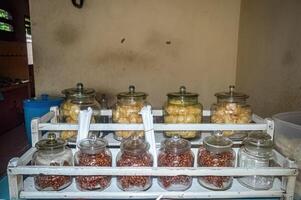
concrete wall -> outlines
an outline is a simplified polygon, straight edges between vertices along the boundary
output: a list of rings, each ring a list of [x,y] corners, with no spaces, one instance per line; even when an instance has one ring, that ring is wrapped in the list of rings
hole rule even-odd
[[[112,96],[121,91],[126,91],[129,84],[135,84],[137,89],[149,93],[149,101],[158,108],[165,101],[167,92],[177,91],[180,85],[185,85],[189,90],[200,93],[200,100],[208,108],[214,100],[214,92],[226,90],[229,84],[235,83],[237,54],[238,31],[240,8],[240,0],[147,0],[143,1],[133,0],[88,0],[82,9],[73,8],[70,0],[31,0],[30,4],[32,24],[33,44],[33,52],[35,69],[36,89],[38,94],[45,92],[52,94],[58,94],[62,89],[74,86],[76,82],[81,81],[87,86],[95,88],[99,93],[107,93]]]
[[[241,5],[241,9],[239,38],[237,76],[237,84],[240,90],[248,93],[251,97],[249,102],[253,107],[256,113],[266,116],[270,116],[275,113],[296,110],[301,110],[301,20],[301,1],[297,0],[242,0]]]

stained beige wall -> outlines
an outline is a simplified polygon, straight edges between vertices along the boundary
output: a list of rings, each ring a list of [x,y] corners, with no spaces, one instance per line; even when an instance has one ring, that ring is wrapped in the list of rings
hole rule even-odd
[[[127,90],[128,84],[134,84],[138,90],[146,91],[150,95],[149,100],[155,106],[161,106],[166,97],[166,92],[177,91],[180,85],[185,85],[189,90],[200,93],[200,100],[208,107],[214,100],[214,92],[226,89],[228,85],[235,82],[237,51],[238,30],[240,6],[240,0],[127,0],[86,0],[83,9],[77,9],[73,7],[70,0],[31,0],[30,4],[32,23],[33,45],[33,51],[35,70],[35,76],[37,93],[47,92],[51,94],[58,94],[62,89],[74,86],[76,82],[81,81],[87,86],[95,88],[99,93],[103,92],[113,95],[121,91]],[[124,43],[120,41],[124,38]]]
[[[242,0],[241,9],[238,56],[237,79],[237,84],[240,89],[251,96],[250,102],[256,112],[264,116],[270,116],[276,113],[294,110],[301,110],[301,1],[297,0]]]

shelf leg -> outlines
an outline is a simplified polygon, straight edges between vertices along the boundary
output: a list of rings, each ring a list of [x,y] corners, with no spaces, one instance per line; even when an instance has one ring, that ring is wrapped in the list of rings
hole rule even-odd
[[[273,140],[274,132],[274,121],[270,118],[266,118],[265,120],[267,124],[267,132],[272,138]]]
[[[293,200],[294,198],[294,192],[296,180],[296,176],[290,176],[287,178],[286,189],[286,193],[284,197],[285,200]]]
[[[51,123],[58,123],[59,111],[58,107],[56,106],[54,106],[50,108],[50,111],[54,112],[54,116],[51,120]]]
[[[9,161],[7,171],[8,181],[9,191],[10,199],[19,199],[19,194],[22,189],[23,191],[23,176],[21,175],[12,174],[10,168],[16,167],[18,166],[19,158],[13,158]]]
[[[32,146],[33,148],[38,141],[39,141],[42,136],[41,131],[39,131],[39,128],[40,118],[33,118],[31,122],[31,126],[32,142]]]

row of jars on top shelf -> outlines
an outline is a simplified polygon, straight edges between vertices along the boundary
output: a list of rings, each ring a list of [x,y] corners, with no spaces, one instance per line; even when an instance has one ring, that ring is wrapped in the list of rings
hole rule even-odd
[[[234,91],[234,86],[230,86],[228,92],[224,92],[216,93],[217,103],[213,104],[211,110],[212,110],[211,121],[213,123],[251,123],[252,112],[250,106],[246,104],[246,102],[248,95]],[[198,100],[198,94],[196,93],[187,92],[185,87],[181,86],[179,92],[167,93],[168,99],[164,106],[164,123],[202,123],[202,116],[203,106]],[[76,88],[71,88],[62,91],[66,98],[65,102],[61,106],[60,110],[62,122],[71,123],[77,123],[79,111],[90,107],[96,110],[100,110],[100,104],[96,101],[95,94],[95,90],[83,87],[83,84],[78,83]],[[139,114],[142,107],[148,104],[147,101],[147,94],[143,92],[136,92],[134,86],[130,86],[128,92],[122,92],[117,95],[117,103],[113,109],[112,118],[114,123],[142,123],[142,118]],[[168,137],[176,135],[186,139],[191,139],[198,136],[198,131],[169,131],[164,133]],[[115,139],[120,140],[134,135],[144,137],[144,131],[115,131]],[[246,132],[241,132],[227,131],[223,134],[233,139],[241,139],[246,136]],[[77,131],[63,131],[61,135],[61,138],[75,141]],[[94,115],[92,118],[92,122],[100,122],[100,116]]]
[[[244,140],[243,145],[238,152],[238,159],[236,159],[236,154],[232,147],[232,141],[218,133],[205,137],[203,143],[200,147],[197,154],[197,166],[202,167],[235,167],[236,163],[238,167],[249,168],[256,168],[269,167],[273,159],[272,144],[271,138],[268,134],[261,132],[252,132]],[[66,145],[66,141],[60,139],[56,139],[54,133],[50,133],[47,139],[40,140],[36,145],[37,151],[33,154],[32,165],[61,166],[87,166],[112,167],[112,156],[111,152],[107,147],[107,142],[103,139],[95,137],[81,140],[77,145],[79,150],[73,155],[71,150]],[[191,149],[191,143],[187,140],[174,136],[162,141],[157,160],[158,167],[194,167],[194,154]],[[149,145],[145,140],[138,137],[131,137],[121,142],[120,150],[116,157],[116,166],[121,167],[153,167],[153,157],[149,151]],[[72,181],[72,176],[52,175],[38,175],[34,177],[36,190],[50,190],[55,191],[63,189],[70,185]],[[117,184],[120,189],[126,191],[144,191],[151,187],[152,183],[152,176],[117,176]],[[78,189],[83,191],[88,190],[103,190],[111,185],[111,176],[97,175],[93,176],[76,176],[75,181]],[[186,190],[191,186],[193,177],[182,175],[177,176],[158,176],[158,184],[163,188],[169,191],[182,191]],[[234,178],[230,176],[203,176],[197,178],[200,184],[207,189],[216,190],[225,190],[230,188]],[[257,190],[266,190],[272,187],[274,178],[270,176],[248,176],[237,178],[240,183],[249,188]]]

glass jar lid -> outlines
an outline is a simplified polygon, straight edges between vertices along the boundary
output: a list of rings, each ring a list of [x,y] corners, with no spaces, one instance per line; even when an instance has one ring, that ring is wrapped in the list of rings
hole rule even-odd
[[[148,151],[150,146],[149,143],[142,139],[138,137],[134,136],[127,139],[123,140],[120,146],[121,151],[126,153],[135,154],[140,154],[145,152]]]
[[[135,91],[135,87],[134,85],[130,85],[129,87],[129,91],[127,92],[123,92],[118,94],[117,97],[118,99],[127,98],[138,98],[145,99],[148,95],[147,93],[141,92],[137,92]]]
[[[175,92],[169,93],[166,95],[171,98],[183,98],[181,99],[188,98],[196,98],[199,96],[197,95],[199,94],[195,93],[186,92],[186,88],[185,86],[181,86],[179,90],[179,92]]]
[[[233,144],[233,143],[230,139],[223,136],[221,131],[216,133],[210,136],[205,137],[203,143],[204,147],[209,151],[215,153],[219,153],[223,152],[228,151],[230,150]]]
[[[273,146],[273,142],[270,135],[269,136],[266,132],[260,131],[251,131],[253,132],[249,133],[248,137],[244,139],[243,143],[244,145],[246,150],[251,154],[255,156],[262,157],[270,157],[274,154],[272,152]]]
[[[104,150],[105,150],[106,147],[108,143],[107,142],[105,139],[99,138],[93,137],[95,138],[90,138],[82,139],[81,142],[80,140],[78,145],[77,145],[81,152],[88,154],[96,154]]]
[[[170,153],[174,153],[176,154],[185,152],[191,149],[191,144],[188,140],[181,138],[177,136],[172,136],[174,137],[164,140],[161,144],[161,148],[165,151],[169,152]]]
[[[71,88],[63,90],[62,93],[67,97],[83,98],[88,97],[95,96],[95,90],[90,88],[84,88],[83,84],[81,83],[77,83],[76,86],[76,88]]]
[[[229,87],[229,91],[227,92],[220,92],[215,94],[215,96],[216,96],[218,100],[220,100],[228,102],[234,102],[232,103],[246,101],[247,98],[249,98],[249,96],[243,93],[235,92],[235,87],[234,85],[230,85]]]
[[[49,134],[48,132],[48,137],[47,139],[43,139],[36,143],[35,146],[38,150],[45,150],[52,151],[63,150],[66,144],[67,143],[63,140],[59,138],[56,138],[56,134],[52,132],[50,132]]]

